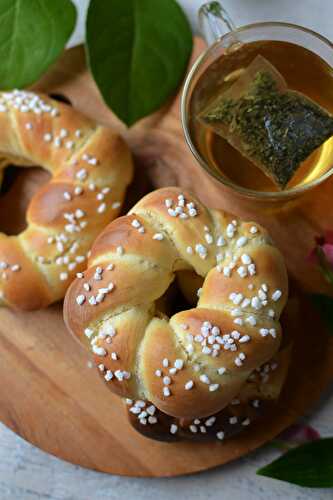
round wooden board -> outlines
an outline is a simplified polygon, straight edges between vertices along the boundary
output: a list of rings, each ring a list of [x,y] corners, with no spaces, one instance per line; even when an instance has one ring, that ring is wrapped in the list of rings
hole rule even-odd
[[[297,306],[287,324],[295,337],[292,365],[284,391],[274,412],[239,436],[223,443],[161,443],[146,439],[132,429],[128,424],[122,402],[108,391],[96,372],[88,366],[89,357],[67,333],[63,322],[61,304],[45,310],[31,313],[18,313],[4,308],[0,310],[0,378],[0,419],[15,432],[38,447],[62,459],[90,468],[115,474],[134,476],[172,476],[197,472],[226,463],[247,453],[273,438],[313,405],[333,378],[333,338],[326,334],[316,313],[301,293],[297,292],[292,300]],[[308,289],[324,290],[325,286],[318,272],[308,266],[305,257],[313,242],[314,235],[333,222],[329,209],[333,183],[329,183],[302,200],[278,207],[257,206],[244,200],[235,200],[233,195],[218,188],[196,165],[185,145],[180,127],[178,99],[169,107],[141,122],[128,132],[102,103],[91,79],[86,73],[82,49],[75,49],[67,52],[62,60],[38,85],[41,90],[65,94],[76,107],[102,122],[118,127],[128,139],[136,157],[138,174],[128,202],[132,203],[148,187],[142,182],[143,172],[153,186],[177,184],[192,190],[211,206],[228,209],[242,216],[258,219],[268,227],[285,255],[291,275],[298,284]],[[17,216],[17,199],[22,212],[25,208],[26,200],[40,181],[40,172],[33,170],[15,184],[16,195],[0,200],[0,227],[9,231],[13,227],[21,227]],[[202,42],[196,41],[195,52],[202,50]]]

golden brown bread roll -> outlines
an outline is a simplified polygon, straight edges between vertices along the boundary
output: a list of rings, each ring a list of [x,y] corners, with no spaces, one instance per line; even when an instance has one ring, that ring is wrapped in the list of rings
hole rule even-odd
[[[18,235],[9,237],[0,233],[0,303],[27,310],[44,307],[62,298],[76,273],[86,267],[86,258],[92,242],[105,226],[119,214],[126,188],[131,180],[133,169],[131,155],[127,146],[120,136],[110,129],[98,125],[71,107],[39,94],[16,90],[0,93],[0,155],[7,160],[1,163],[2,170],[8,162],[20,165],[41,165],[52,174],[52,179],[38,191],[31,201],[27,213],[27,229]]]
[[[65,298],[64,317],[69,330],[94,353],[96,363],[112,391],[128,399],[149,401],[162,412],[173,417],[184,419],[204,418],[222,410],[239,394],[253,372],[271,359],[278,352],[281,339],[280,315],[286,303],[288,292],[287,274],[282,256],[272,244],[267,232],[256,224],[242,221],[221,211],[209,210],[190,195],[177,188],[164,188],[151,193],[142,199],[127,215],[112,222],[97,239],[92,249],[88,267],[82,278],[73,282]],[[169,319],[156,308],[156,302],[166,291],[174,279],[177,271],[191,269],[204,278],[197,307],[177,313]]]

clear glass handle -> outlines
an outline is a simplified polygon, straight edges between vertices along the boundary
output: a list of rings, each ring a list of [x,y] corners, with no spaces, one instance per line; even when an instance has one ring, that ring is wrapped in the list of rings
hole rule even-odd
[[[212,1],[202,5],[199,11],[199,24],[200,30],[207,43],[210,45],[221,38],[224,34],[231,33],[237,28],[228,13],[224,8],[219,1]],[[236,35],[234,40],[236,41]]]

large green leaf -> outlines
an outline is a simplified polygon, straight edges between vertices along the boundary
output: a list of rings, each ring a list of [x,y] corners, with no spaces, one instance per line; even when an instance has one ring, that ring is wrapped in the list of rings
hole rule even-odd
[[[303,445],[291,450],[270,464],[258,470],[257,474],[296,484],[300,486],[320,488],[333,487],[333,438],[324,438]]]
[[[0,89],[10,89],[16,87],[23,87],[35,82],[56,59],[62,51],[75,26],[76,16],[76,9],[70,0],[0,0]]]
[[[89,64],[92,74],[106,103],[126,124],[130,125],[159,108],[176,90],[184,75],[192,48],[192,34],[187,18],[175,0],[91,0],[87,16],[87,25],[86,46]]]

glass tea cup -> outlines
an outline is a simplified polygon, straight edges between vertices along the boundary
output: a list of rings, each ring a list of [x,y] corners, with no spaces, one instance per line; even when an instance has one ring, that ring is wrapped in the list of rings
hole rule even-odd
[[[333,44],[321,35],[300,26],[279,22],[266,22],[252,24],[237,28],[226,11],[219,2],[214,1],[204,4],[199,11],[199,20],[201,31],[209,46],[194,64],[186,79],[182,95],[181,108],[182,123],[187,143],[201,167],[220,183],[245,197],[270,201],[291,199],[318,185],[333,174],[333,137],[328,140],[309,157],[299,169],[303,176],[301,179],[296,172],[295,181],[280,192],[269,179],[256,167],[234,150],[228,143],[199,121],[198,116],[228,72],[229,59],[237,57],[238,62],[248,65],[257,54],[269,49],[264,45],[277,47],[274,55],[282,60],[282,66],[290,72],[290,87],[307,95],[333,114]],[[298,50],[304,50],[304,64],[298,82],[296,62],[301,60]],[[309,89],[299,88],[297,84],[308,85]],[[285,52],[284,47],[290,48],[291,53]],[[322,79],[317,78],[322,70]],[[329,91],[325,95],[324,88]]]

